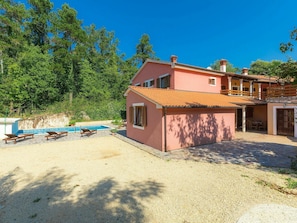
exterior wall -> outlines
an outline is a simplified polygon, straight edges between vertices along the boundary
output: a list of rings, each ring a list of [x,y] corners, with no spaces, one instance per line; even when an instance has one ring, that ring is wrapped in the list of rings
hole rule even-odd
[[[235,132],[235,109],[169,109],[166,117],[167,129],[167,151],[192,146],[213,143],[218,142],[224,140],[230,140],[234,138]]]
[[[0,139],[6,138],[5,134],[17,134],[18,130],[18,123],[20,119],[16,118],[0,118]]]
[[[254,108],[253,119],[259,121],[263,121],[261,122],[266,123],[267,121],[267,105],[256,105],[258,106],[254,106]]]
[[[143,98],[132,92],[129,92],[127,96],[126,102],[127,116],[127,124],[126,129],[127,137],[128,137],[137,141],[145,144],[159,150],[162,150],[163,141],[162,140],[162,109],[156,109],[156,105],[148,101]],[[133,125],[129,119],[130,119],[129,115],[129,111],[130,105],[131,107],[133,103],[144,103],[145,106],[147,106],[147,126],[142,130],[143,129],[134,128]]]
[[[209,75],[191,71],[179,70],[176,69],[174,73],[174,89],[181,90],[196,91],[203,92],[220,93],[221,87],[221,76]],[[209,78],[212,77],[216,79],[216,85],[214,86],[210,85],[209,82]]]
[[[165,64],[151,63],[147,63],[134,79],[133,78],[132,85],[137,85],[135,84],[140,83],[142,87],[143,85],[143,83],[148,80],[153,79],[155,80],[155,83],[153,87],[156,87],[156,79],[160,77],[159,76],[166,74],[171,74],[172,76],[172,69],[170,65]],[[171,78],[170,83],[170,88],[173,88],[173,78]]]
[[[267,133],[271,135],[277,135],[277,119],[276,110],[279,108],[290,108],[294,109],[294,118],[295,122],[294,127],[294,137],[297,137],[297,105],[295,104],[288,104],[284,102],[285,103],[268,103],[267,106]]]

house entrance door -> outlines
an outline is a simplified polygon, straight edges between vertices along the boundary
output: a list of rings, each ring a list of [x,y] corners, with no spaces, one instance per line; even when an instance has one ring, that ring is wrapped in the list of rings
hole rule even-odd
[[[277,135],[283,135],[290,136],[294,136],[294,109],[277,109]]]

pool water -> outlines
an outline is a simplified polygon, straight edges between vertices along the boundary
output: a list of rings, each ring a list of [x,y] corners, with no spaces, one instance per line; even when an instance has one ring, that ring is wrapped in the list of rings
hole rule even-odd
[[[108,126],[100,125],[96,126],[76,126],[62,127],[52,128],[34,129],[22,130],[18,130],[17,134],[46,134],[48,130],[49,131],[53,131],[57,132],[66,131],[70,133],[81,132],[79,131],[83,128],[86,128],[92,130],[99,130],[97,131],[104,130],[108,130],[109,128]]]

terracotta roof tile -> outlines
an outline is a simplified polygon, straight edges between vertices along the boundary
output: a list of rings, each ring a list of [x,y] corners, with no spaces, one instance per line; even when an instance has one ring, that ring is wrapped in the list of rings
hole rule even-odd
[[[214,108],[216,107],[235,108],[239,105],[252,105],[256,103],[249,98],[245,97],[234,97],[216,93],[210,93],[198,92],[175,90],[169,89],[151,88],[132,86],[130,86],[127,92],[132,91],[137,94],[158,105],[166,107],[210,107]]]

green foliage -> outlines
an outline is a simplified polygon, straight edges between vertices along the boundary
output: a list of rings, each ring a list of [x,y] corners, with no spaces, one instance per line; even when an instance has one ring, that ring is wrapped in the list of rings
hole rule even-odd
[[[249,72],[250,74],[263,75],[273,76],[277,76],[279,72],[279,67],[283,62],[278,60],[274,60],[270,62],[269,61],[257,60],[256,61],[251,63]]]
[[[236,73],[240,73],[241,71],[240,69],[233,66],[234,65],[228,62],[226,66],[226,72]],[[220,60],[217,60],[212,64],[209,66],[214,70],[218,70],[219,72],[220,68]]]
[[[155,52],[153,51],[153,47],[150,43],[150,38],[148,34],[143,34],[140,39],[139,44],[137,44],[136,49],[136,54],[134,57],[138,66],[138,67],[142,65],[146,60],[150,58],[153,59],[159,59],[155,57]]]
[[[277,76],[278,76],[283,80],[287,82],[291,82],[293,80],[294,83],[297,83],[297,62],[290,59],[289,61],[281,64],[278,68],[278,72]]]
[[[124,94],[132,77],[137,71],[139,64],[144,62],[148,58],[157,59],[154,52],[148,35],[144,34],[136,48],[136,54],[130,58],[124,59],[124,55],[118,48],[119,40],[115,37],[115,33],[102,28],[97,29],[94,25],[87,27],[82,27],[82,20],[78,19],[76,10],[65,4],[53,11],[53,3],[49,0],[28,0],[28,10],[24,5],[11,0],[0,0],[0,55],[3,60],[4,72],[0,74],[0,114],[4,116],[19,116],[39,114],[45,112],[49,113],[62,112],[72,114],[75,120],[80,120],[88,116],[93,120],[110,119],[115,119],[121,116],[120,111],[125,111]]]
[[[286,43],[281,43],[280,46],[280,51],[284,53],[288,51],[292,52],[294,49],[294,43],[293,45],[292,41],[296,41],[297,39],[297,30],[295,27],[295,29],[291,31],[290,36],[291,41],[289,41]]]
[[[72,116],[72,120],[78,121],[87,121],[86,118],[87,116],[91,120],[112,120],[120,118],[120,111],[125,109],[125,100],[119,101],[105,101],[99,102],[89,101],[79,97],[74,99],[70,106],[69,101],[66,100],[62,102],[58,102],[48,107],[44,112],[50,114],[54,114],[63,112],[68,113]]]
[[[290,178],[285,179],[287,180],[287,186],[289,189],[293,189],[297,188],[297,181],[294,180]]]

